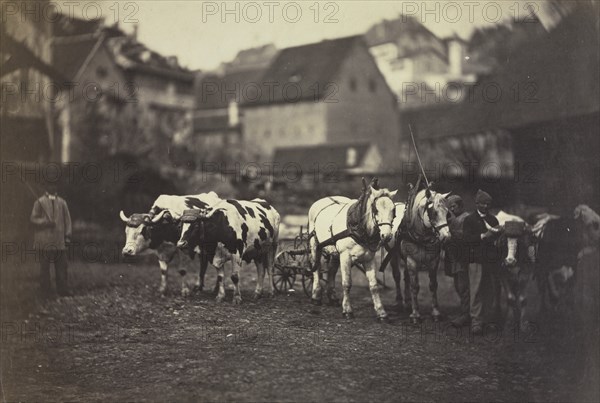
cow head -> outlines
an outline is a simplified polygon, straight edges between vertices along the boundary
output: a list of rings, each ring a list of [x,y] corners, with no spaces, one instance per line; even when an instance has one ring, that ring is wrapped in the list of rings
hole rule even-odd
[[[496,243],[503,258],[502,263],[504,267],[511,268],[515,267],[520,264],[529,264],[535,262],[535,246],[532,239],[532,232],[530,227],[523,221],[506,221],[503,227],[503,233],[498,239]]]
[[[173,226],[173,221],[170,214],[167,210],[163,210],[155,215],[150,213],[144,214],[133,214],[128,218],[122,210],[120,213],[120,218],[126,225],[125,230],[126,238],[125,245],[122,250],[123,256],[134,256],[142,253],[149,249],[158,247],[163,242],[169,239],[165,230],[165,226]]]

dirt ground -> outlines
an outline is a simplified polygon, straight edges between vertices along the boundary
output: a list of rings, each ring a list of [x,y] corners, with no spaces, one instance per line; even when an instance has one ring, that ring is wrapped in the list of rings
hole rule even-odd
[[[74,296],[51,299],[28,312],[23,307],[6,305],[19,299],[3,299],[2,340],[2,396],[4,401],[172,401],[177,400],[234,401],[566,401],[588,399],[592,388],[583,371],[586,354],[569,320],[564,317],[541,321],[532,318],[532,328],[526,332],[515,331],[510,323],[500,332],[489,327],[483,336],[472,336],[466,327],[459,332],[445,321],[435,325],[427,316],[421,325],[409,325],[408,314],[392,311],[395,291],[390,273],[386,274],[386,288],[381,295],[392,319],[390,324],[376,323],[371,299],[363,274],[355,270],[351,296],[356,316],[354,321],[343,320],[340,307],[312,306],[296,281],[296,291],[271,299],[251,300],[256,271],[246,266],[242,280],[244,304],[233,306],[229,290],[225,303],[217,304],[210,289],[197,293],[187,299],[180,298],[177,273],[170,273],[168,296],[162,297],[158,294],[159,268],[146,264],[104,264],[71,263],[70,272]],[[448,278],[440,274],[440,298],[442,311],[448,316],[455,315],[458,301]],[[35,287],[37,279],[34,269],[14,280],[12,290],[3,285],[3,293],[23,293],[25,287]],[[428,281],[424,275],[421,279],[422,313],[428,314]],[[206,283],[212,287],[216,275],[210,270]]]

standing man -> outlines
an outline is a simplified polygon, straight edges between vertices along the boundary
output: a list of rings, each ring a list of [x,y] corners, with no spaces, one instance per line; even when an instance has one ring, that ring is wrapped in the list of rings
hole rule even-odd
[[[57,195],[57,184],[47,182],[45,194],[35,201],[31,215],[30,220],[35,226],[34,245],[40,262],[41,290],[44,295],[48,295],[50,291],[50,263],[54,263],[56,278],[56,289],[58,294],[62,296],[69,295],[68,286],[66,244],[70,243],[72,230],[70,213],[66,201]]]
[[[492,201],[491,195],[479,189],[475,197],[476,210],[465,218],[463,223],[464,239],[469,251],[469,268],[470,302],[471,328],[473,334],[481,334],[482,330],[484,309],[489,309],[488,301],[499,287],[499,283],[494,286],[493,280],[496,276],[492,272],[497,269],[498,260],[496,248],[494,242],[500,230],[498,220],[488,212]],[[486,303],[484,307],[484,299]]]
[[[453,277],[455,289],[460,299],[460,314],[451,323],[457,327],[461,327],[471,322],[470,311],[469,272],[469,252],[465,251],[464,242],[463,225],[468,213],[464,211],[463,199],[457,195],[452,195],[447,198],[449,209],[452,215],[449,221],[449,227],[451,235],[451,239],[445,246],[445,270],[447,275]]]

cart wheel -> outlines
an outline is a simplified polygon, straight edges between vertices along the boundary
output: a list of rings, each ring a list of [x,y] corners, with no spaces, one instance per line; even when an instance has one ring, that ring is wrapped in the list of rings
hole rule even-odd
[[[275,290],[279,293],[284,293],[293,288],[295,281],[297,263],[293,256],[292,256],[286,251],[281,251],[275,258],[273,276],[273,283]]]
[[[304,292],[307,297],[311,297],[313,288],[313,280],[314,278],[312,274],[307,276],[303,270],[302,275],[302,284]]]

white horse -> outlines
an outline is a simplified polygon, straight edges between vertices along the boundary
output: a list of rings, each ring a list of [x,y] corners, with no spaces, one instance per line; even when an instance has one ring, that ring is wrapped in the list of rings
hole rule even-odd
[[[334,298],[333,288],[338,265],[337,259],[342,271],[343,299],[342,301],[343,315],[348,319],[354,318],[349,297],[351,286],[350,269],[354,263],[359,262],[363,264],[368,281],[376,313],[379,319],[383,321],[387,320],[387,315],[381,302],[377,283],[374,259],[377,250],[392,237],[392,222],[394,218],[394,204],[392,200],[397,191],[390,191],[384,188],[379,190],[377,179],[373,179],[368,186],[363,178],[362,194],[358,200],[354,200],[340,196],[329,197],[318,200],[310,207],[308,228],[310,239],[310,262],[314,277],[312,299],[320,304],[321,290],[319,279],[320,262],[323,252],[330,257],[328,281],[328,290],[330,301]]]
[[[397,303],[401,305],[400,276],[399,259],[405,263],[405,285],[410,287],[411,301],[410,305],[412,310],[410,317],[412,322],[418,322],[420,318],[417,300],[419,289],[418,271],[423,268],[428,268],[430,283],[429,287],[432,294],[432,316],[435,322],[441,317],[438,307],[437,294],[437,271],[440,259],[441,243],[449,239],[450,235],[447,221],[448,209],[445,198],[450,194],[442,194],[425,188],[416,194],[407,214],[405,203],[396,203],[396,213],[393,225],[394,237],[387,245],[390,255],[392,269],[397,291]],[[410,282],[406,281],[407,270]],[[404,294],[409,294],[406,288]],[[382,269],[386,268],[382,264]]]

